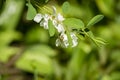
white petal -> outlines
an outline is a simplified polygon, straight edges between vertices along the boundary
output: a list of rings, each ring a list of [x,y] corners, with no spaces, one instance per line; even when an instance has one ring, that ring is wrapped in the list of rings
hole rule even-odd
[[[36,14],[36,15],[33,20],[38,23],[42,20],[43,17],[42,14]]]
[[[78,42],[78,40],[76,39],[78,39],[76,35],[74,33],[70,33],[70,35],[72,39],[72,45],[73,43],[72,47],[73,47],[77,46]]]
[[[78,39],[76,35],[72,32],[71,31],[70,35],[72,39],[77,40]]]
[[[68,40],[66,40],[63,42],[65,47],[68,47],[69,45],[69,44]]]
[[[43,17],[45,21],[48,21],[50,19],[50,15],[46,14],[43,16]]]
[[[58,39],[56,39],[56,45],[57,47],[61,45],[61,41]]]
[[[59,33],[61,33],[65,32],[64,28],[62,24],[58,24],[56,27]]]
[[[73,47],[77,46],[78,42],[79,41],[73,40],[72,41],[73,45],[71,46]]]
[[[57,20],[61,22],[64,20],[64,17],[59,13],[57,17]]]
[[[43,27],[45,28],[43,29],[48,29],[48,22],[45,22]]]
[[[68,41],[67,35],[65,33],[61,33],[60,38],[62,41]]]
[[[43,26],[45,28],[43,29],[48,29],[48,21],[43,20],[40,22],[40,26]]]

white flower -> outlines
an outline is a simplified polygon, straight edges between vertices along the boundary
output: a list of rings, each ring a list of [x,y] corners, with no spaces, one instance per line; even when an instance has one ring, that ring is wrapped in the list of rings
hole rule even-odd
[[[62,44],[60,40],[61,39],[56,39],[56,45],[57,47],[61,45]]]
[[[59,13],[58,12],[57,19],[60,23],[61,22],[64,20],[65,20],[63,16]]]
[[[54,27],[58,30],[59,33],[64,33],[65,31],[65,30],[62,24],[58,24],[57,26]]]
[[[48,29],[48,20],[50,19],[50,15],[46,14],[43,16],[43,20],[40,22],[40,26],[43,26],[45,28],[43,29]]]
[[[36,14],[36,15],[33,20],[38,23],[42,20],[43,17],[42,14],[38,14],[40,13]]]
[[[65,33],[61,33],[60,37],[56,40],[56,46],[60,46],[67,47],[69,46],[68,38],[66,34]]]
[[[60,13],[57,13],[56,8],[53,6],[52,5],[53,10],[53,14],[49,15],[51,14],[36,14],[35,18],[34,16],[34,21],[41,24],[39,25],[44,27],[44,29],[49,29],[48,22],[50,20],[51,20],[54,26],[57,30],[60,35],[56,40],[56,46],[60,46],[65,47],[67,48],[70,44],[69,45],[68,37],[65,33],[65,31],[64,27],[63,22],[65,19]],[[77,46],[78,42],[78,39],[76,35],[72,32],[71,31],[70,35],[72,42],[72,47],[73,47]]]
[[[72,41],[72,47],[73,47],[77,46],[78,42],[78,39],[76,35],[72,32],[70,34]]]

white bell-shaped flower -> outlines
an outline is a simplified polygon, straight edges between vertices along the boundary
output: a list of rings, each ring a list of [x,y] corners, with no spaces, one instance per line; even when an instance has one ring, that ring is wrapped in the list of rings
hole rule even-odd
[[[60,40],[61,39],[56,39],[56,43],[55,43],[57,47],[61,45],[62,44]]]
[[[69,46],[68,38],[66,34],[65,33],[61,33],[59,37],[56,41],[56,46],[60,46],[67,47]]]
[[[71,32],[70,34],[72,41],[72,47],[73,47],[77,46],[78,42],[78,39],[76,35],[74,34],[76,33]]]
[[[45,28],[43,29],[48,29],[48,20],[50,19],[50,15],[46,14],[43,16],[43,20],[40,22],[40,26],[43,26]]]
[[[37,23],[38,23],[42,20],[43,16],[43,15],[38,13],[38,15],[37,13],[33,20]]]
[[[65,20],[63,16],[59,13],[58,12],[57,19],[60,23],[61,22],[64,20]]]

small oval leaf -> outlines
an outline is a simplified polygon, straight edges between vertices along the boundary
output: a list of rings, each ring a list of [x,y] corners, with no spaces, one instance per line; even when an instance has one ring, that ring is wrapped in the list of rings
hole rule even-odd
[[[84,24],[80,19],[72,18],[68,18],[63,21],[63,23],[68,27],[70,27],[78,29],[84,28]]]
[[[51,20],[49,20],[48,23],[49,29],[49,33],[51,37],[55,35],[55,28]]]
[[[102,19],[103,19],[104,16],[102,15],[97,15],[91,19],[87,25],[87,26],[89,29],[91,25],[92,26],[98,22]]]
[[[62,10],[64,14],[68,14],[70,11],[70,6],[69,2],[65,1],[67,2],[64,2],[62,6]]]
[[[35,17],[36,13],[37,13],[35,9],[29,1],[28,6],[27,17],[26,18],[27,20],[31,20]]]

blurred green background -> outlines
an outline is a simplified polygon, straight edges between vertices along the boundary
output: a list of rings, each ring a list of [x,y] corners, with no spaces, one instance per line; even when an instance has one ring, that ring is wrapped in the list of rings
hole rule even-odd
[[[49,37],[48,31],[45,30],[37,24],[31,20],[32,21],[26,20],[26,18],[27,8],[25,0],[0,0],[0,80],[120,80],[120,0],[68,0],[69,3],[70,1],[71,7],[71,12],[68,14],[70,18],[71,17],[79,18],[85,22],[87,24],[91,18],[98,14],[102,14],[105,16],[104,19],[92,27],[91,30],[93,31],[94,35],[102,38],[107,41],[106,45],[99,48],[90,40],[88,39],[79,41],[79,43],[77,47],[73,48],[66,48],[56,47],[55,44],[55,39],[57,39],[53,37]],[[66,0],[51,0],[52,5],[57,5],[61,6]],[[45,0],[36,0],[36,1],[40,2]]]

